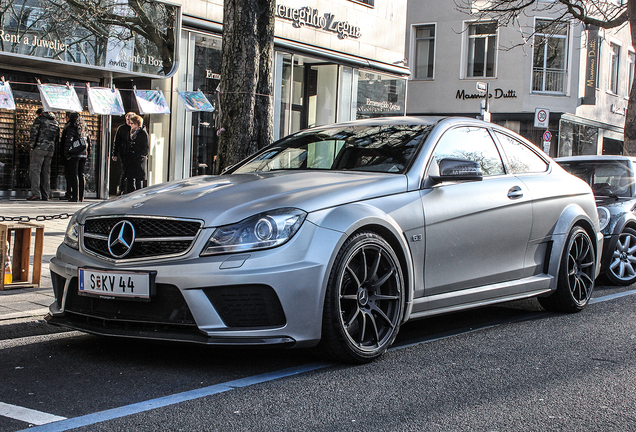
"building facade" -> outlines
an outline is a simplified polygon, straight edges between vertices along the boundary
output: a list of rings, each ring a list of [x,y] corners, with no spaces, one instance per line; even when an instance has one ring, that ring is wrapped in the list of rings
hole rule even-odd
[[[2,27],[0,34],[0,75],[11,84],[16,102],[16,110],[0,109],[0,196],[27,196],[29,188],[28,163],[28,129],[41,102],[38,82],[74,86],[84,108],[83,114],[89,125],[94,149],[89,162],[87,196],[105,198],[115,193],[120,173],[119,163],[110,159],[113,137],[118,126],[124,124],[123,116],[90,114],[86,87],[116,87],[120,92],[125,111],[140,112],[134,93],[140,89],[161,90],[170,114],[144,114],[144,122],[151,139],[148,163],[148,185],[203,174],[213,174],[217,144],[216,111],[187,111],[177,92],[201,91],[217,109],[221,62],[223,0],[143,1],[141,9],[131,6],[140,3],[121,0],[102,0],[101,11],[75,11],[64,21],[61,14],[46,8],[43,0],[7,0],[3,2]],[[405,65],[406,1],[364,0],[331,1],[327,0],[281,0],[276,4],[274,73],[275,93],[275,137],[279,137],[311,126],[371,116],[402,115],[406,112],[406,86],[409,70]],[[161,38],[146,39],[149,28],[131,29],[110,25],[108,36],[89,33],[108,17],[107,12],[117,17],[143,14],[150,19]],[[51,178],[54,195],[62,195],[65,189],[61,151],[56,151]],[[61,121],[65,112],[57,112]]]
[[[623,130],[630,86],[634,75],[634,55],[628,26],[606,31],[587,27],[580,23],[554,24],[558,11],[538,3],[537,9],[526,9],[514,26],[499,26],[495,20],[480,19],[457,9],[456,2],[441,2],[409,0],[407,19],[407,47],[408,63],[412,73],[409,82],[407,109],[408,115],[449,115],[480,116],[486,104],[491,121],[505,126],[523,135],[554,157],[581,154],[622,154]]]

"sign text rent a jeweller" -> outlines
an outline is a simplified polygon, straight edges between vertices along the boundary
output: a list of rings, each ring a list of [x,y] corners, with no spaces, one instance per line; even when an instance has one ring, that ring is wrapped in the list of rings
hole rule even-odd
[[[13,34],[9,33],[4,30],[0,30],[0,38],[2,41],[14,44],[22,44],[31,46],[36,47],[43,47],[51,49],[57,51],[64,51],[67,49],[68,45],[57,40],[52,41],[39,38],[37,35],[25,35]]]

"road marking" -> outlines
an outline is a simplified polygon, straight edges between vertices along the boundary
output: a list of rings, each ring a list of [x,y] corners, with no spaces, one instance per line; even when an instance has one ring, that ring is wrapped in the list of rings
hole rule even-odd
[[[61,420],[55,423],[44,424],[26,429],[19,432],[61,432],[80,427],[92,425],[97,423],[127,416],[187,401],[222,393],[231,390],[308,372],[328,367],[336,363],[317,362],[254,376],[239,379],[202,388],[137,403],[121,407],[73,418]]]
[[[631,291],[626,291],[614,294],[592,299],[588,302],[591,304],[612,300],[618,298],[636,294],[636,290],[629,290]]]
[[[41,423],[25,420],[38,425],[17,432],[62,432],[72,429],[95,424],[179,403],[213,395],[236,389],[317,370],[336,365],[336,363],[317,362],[231,381],[154,399],[69,419],[60,416],[58,421]],[[415,342],[391,347],[388,351],[392,351],[427,343],[498,326],[507,323],[524,321],[545,314],[543,312],[530,314],[515,320],[509,320],[448,334],[426,338]],[[593,299],[589,303],[597,303],[607,301],[626,296],[636,294],[636,290],[632,290]],[[27,411],[40,414],[44,416],[57,417],[52,415],[22,408]],[[11,416],[2,414],[2,405],[15,406],[0,403],[0,415]]]
[[[6,417],[36,425],[43,425],[51,423],[67,419],[64,417],[58,416],[34,410],[0,402],[0,415]]]

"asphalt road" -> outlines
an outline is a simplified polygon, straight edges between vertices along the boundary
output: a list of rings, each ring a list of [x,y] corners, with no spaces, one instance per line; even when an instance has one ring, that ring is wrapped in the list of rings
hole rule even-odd
[[[0,431],[217,431],[636,431],[636,287],[621,288],[597,286],[594,302],[582,313],[566,315],[544,312],[533,299],[405,324],[393,349],[377,361],[360,367],[318,361],[309,350],[232,350],[198,346],[115,340],[59,330],[42,322],[10,321],[0,325]]]

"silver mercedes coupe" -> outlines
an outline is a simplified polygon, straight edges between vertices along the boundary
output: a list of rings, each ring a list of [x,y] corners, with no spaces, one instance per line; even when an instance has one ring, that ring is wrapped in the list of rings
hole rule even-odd
[[[503,127],[469,118],[431,118],[393,117],[350,122],[312,128],[281,139],[218,176],[202,176],[161,184],[84,208],[71,218],[64,241],[50,263],[55,300],[47,317],[49,323],[100,335],[201,343],[217,345],[315,347],[320,353],[343,362],[360,363],[373,360],[388,350],[404,321],[535,296],[547,310],[579,312],[589,301],[598,271],[602,240],[594,197],[589,186],[565,171],[531,143]]]

